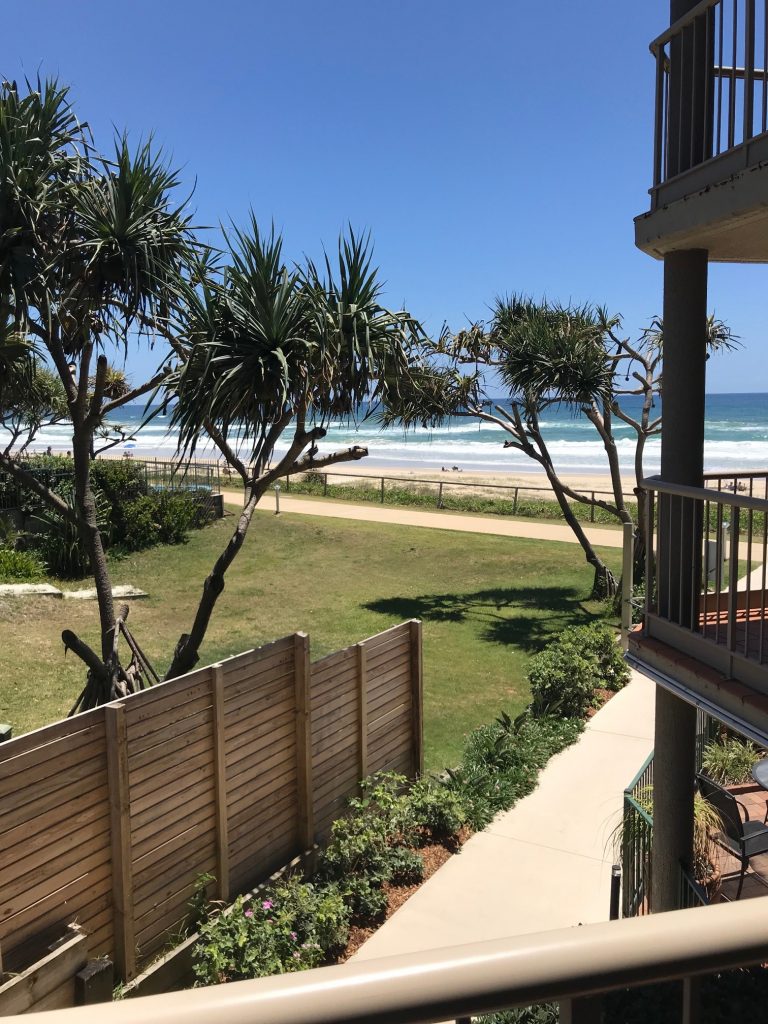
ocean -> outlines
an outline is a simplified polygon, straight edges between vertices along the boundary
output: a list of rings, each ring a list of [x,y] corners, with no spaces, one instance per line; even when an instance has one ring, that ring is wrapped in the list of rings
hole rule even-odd
[[[408,470],[432,470],[455,466],[468,471],[495,473],[534,473],[538,466],[518,451],[502,448],[506,435],[501,429],[467,420],[455,420],[435,430],[391,428],[384,430],[376,415],[356,423],[331,422],[321,452],[362,444],[370,449],[366,465]],[[707,396],[705,435],[705,469],[710,470],[755,470],[768,468],[768,394],[717,394]],[[542,429],[557,467],[563,473],[588,474],[607,472],[604,450],[592,424],[586,418],[565,409],[549,410],[542,420]],[[135,456],[172,456],[176,448],[176,437],[169,432],[168,418],[157,418],[137,433],[135,446],[128,444]],[[41,431],[32,449],[43,452],[49,444],[56,453],[71,448],[70,431],[64,424]],[[616,419],[616,434],[621,465],[629,476],[633,472],[634,431]],[[654,437],[647,443],[644,464],[646,474],[659,472],[660,440]],[[140,426],[145,412],[143,406],[125,406],[119,423],[132,431]],[[630,398],[621,403],[632,416],[639,412],[640,402]],[[198,455],[216,457],[214,446],[199,446]],[[124,450],[121,444],[113,452]]]

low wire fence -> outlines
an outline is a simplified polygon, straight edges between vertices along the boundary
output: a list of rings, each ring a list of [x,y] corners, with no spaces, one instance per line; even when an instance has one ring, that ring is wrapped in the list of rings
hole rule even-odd
[[[563,519],[563,513],[551,488],[527,484],[496,484],[458,478],[452,471],[446,471],[446,479],[350,474],[335,472],[324,473],[315,471],[295,476],[286,476],[283,486],[286,494],[321,496],[336,499],[490,514],[537,518]],[[586,504],[570,499],[569,505],[579,520],[602,524],[616,524],[620,521],[609,511],[593,503],[598,499],[613,505],[614,491],[591,489],[580,492],[590,501]],[[623,497],[633,515],[637,506],[634,493],[624,492]]]

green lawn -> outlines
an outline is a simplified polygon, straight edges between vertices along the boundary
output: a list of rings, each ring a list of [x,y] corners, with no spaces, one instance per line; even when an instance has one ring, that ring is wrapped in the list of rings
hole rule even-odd
[[[299,629],[310,633],[313,659],[414,616],[424,620],[425,735],[428,767],[441,768],[456,761],[465,732],[495,717],[503,707],[512,715],[527,703],[525,665],[529,656],[561,629],[602,614],[602,607],[584,601],[593,577],[577,545],[439,531],[263,512],[256,515],[244,548],[227,577],[227,588],[218,602],[202,657],[208,663]],[[66,714],[82,684],[83,666],[72,654],[65,658],[59,634],[67,626],[97,646],[97,605],[47,599],[0,604],[0,720],[12,723],[16,735]],[[129,624],[159,671],[166,666],[179,633],[189,627],[203,578],[233,528],[231,517],[193,535],[185,546],[156,548],[113,563],[114,583],[130,582],[150,592],[150,599],[133,603]],[[617,570],[621,552],[605,550],[602,555]]]

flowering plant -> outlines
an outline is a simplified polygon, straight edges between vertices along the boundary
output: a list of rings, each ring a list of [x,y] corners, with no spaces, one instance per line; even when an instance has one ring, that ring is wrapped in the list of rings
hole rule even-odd
[[[336,888],[331,886],[321,890],[310,884],[291,879],[276,885],[265,898],[250,900],[239,896],[227,911],[214,916],[200,928],[200,942],[195,946],[194,970],[200,984],[211,984],[291,972],[319,966],[330,952],[344,946],[348,935],[348,912]]]

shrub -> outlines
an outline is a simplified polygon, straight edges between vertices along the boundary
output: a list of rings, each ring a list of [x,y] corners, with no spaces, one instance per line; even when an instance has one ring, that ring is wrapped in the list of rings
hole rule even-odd
[[[45,576],[45,565],[37,552],[31,551],[20,551],[7,548],[0,548],[0,583],[13,583],[34,582],[39,580]]]
[[[194,501],[189,496],[172,492],[143,495],[126,504],[124,510],[125,529],[119,541],[127,551],[137,551],[151,547],[158,543],[177,544],[185,541],[188,530],[192,524],[196,511]]]
[[[381,886],[381,881],[365,877],[353,877],[346,879],[340,886],[340,890],[345,903],[350,912],[352,921],[359,924],[370,923],[381,919],[386,912],[388,904],[388,898]]]
[[[409,797],[412,817],[422,831],[422,838],[428,838],[435,841],[440,841],[455,836],[467,821],[467,809],[460,794],[432,780],[422,779],[415,783],[410,792]]]
[[[711,778],[722,785],[736,785],[749,781],[753,765],[765,755],[753,742],[733,736],[726,736],[705,746],[702,758],[702,770]]]
[[[194,949],[194,970],[199,983],[211,984],[292,972],[318,966],[328,953],[345,945],[348,934],[348,912],[337,888],[330,886],[323,889],[294,879],[277,885],[260,899],[252,900],[238,897],[227,912],[219,914],[200,927],[200,940]]]
[[[107,497],[114,507],[124,505],[147,493],[148,489],[142,467],[128,459],[116,460],[105,460],[97,459],[91,463],[90,471],[92,483],[100,488]]]
[[[629,671],[610,628],[601,622],[590,625],[566,629],[555,641],[530,660],[528,675],[535,710],[539,713],[558,713],[567,717],[583,717],[593,704],[595,688],[604,688],[616,691],[622,688],[629,679]]]
[[[90,570],[90,557],[78,530],[72,522],[48,507],[40,507],[33,517],[41,532],[34,534],[33,543],[46,564],[50,573],[63,578],[77,579],[87,575]],[[94,487],[97,524],[103,536],[109,537],[111,524],[109,504],[102,492]],[[63,479],[56,486],[57,493],[71,508],[75,507],[74,485],[71,480]]]
[[[396,885],[406,886],[415,885],[423,879],[424,873],[424,863],[421,857],[415,851],[401,847],[393,850],[389,859],[389,869],[390,881]]]
[[[448,773],[448,786],[460,795],[466,806],[468,823],[476,830],[485,827],[498,811],[509,808],[535,788],[539,772],[553,755],[574,742],[583,728],[581,720],[556,717],[534,717],[526,713],[513,720],[503,713],[494,723],[477,729],[468,736],[460,766]]]
[[[174,492],[165,492],[156,496],[158,527],[158,534],[161,543],[172,544],[186,543],[187,533],[194,523],[198,510],[195,500],[189,494]]]
[[[323,878],[342,882],[353,877],[367,877],[385,881],[388,876],[389,844],[385,828],[381,819],[363,814],[354,814],[333,821],[329,843],[320,859],[320,873]]]

